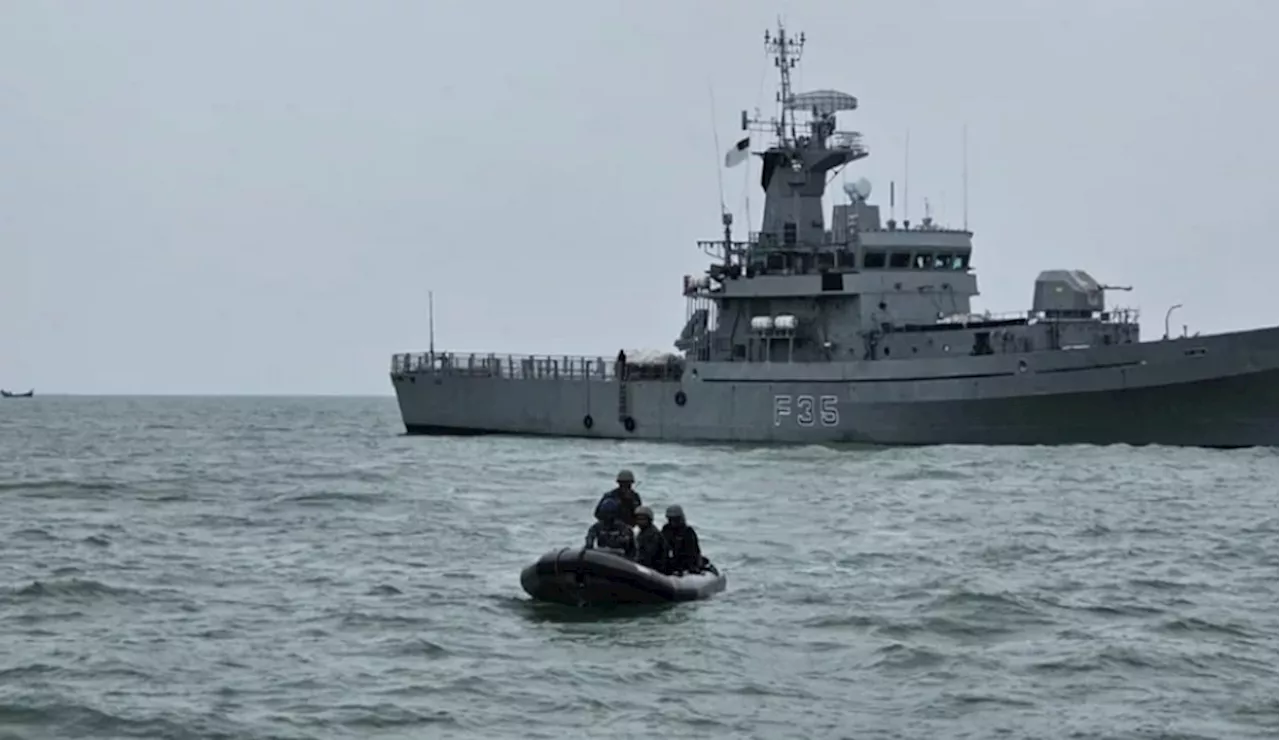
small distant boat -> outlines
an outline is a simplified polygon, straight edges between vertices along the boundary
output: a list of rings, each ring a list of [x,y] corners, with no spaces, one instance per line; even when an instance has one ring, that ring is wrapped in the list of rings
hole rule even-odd
[[[6,390],[0,390],[0,397],[7,398],[30,398],[34,396],[34,388],[24,393],[16,393]]]

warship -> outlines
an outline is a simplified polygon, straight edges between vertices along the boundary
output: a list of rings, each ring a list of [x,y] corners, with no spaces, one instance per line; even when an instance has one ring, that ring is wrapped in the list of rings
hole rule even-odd
[[[723,237],[697,244],[714,260],[704,274],[682,279],[687,320],[671,351],[622,350],[599,357],[510,355],[444,352],[430,351],[392,355],[391,379],[407,434],[514,434],[685,442],[910,445],[949,444],[1022,445],[1111,444],[1223,447],[1276,446],[1278,434],[1277,326],[1208,335],[1168,335],[1156,340],[1141,339],[1137,310],[1107,306],[1107,287],[1080,269],[1047,269],[1034,279],[1030,310],[1004,315],[971,312],[970,300],[978,295],[971,230],[942,227],[931,219],[895,221],[890,184],[890,217],[883,221],[865,177],[844,186],[848,202],[834,204],[828,228],[822,200],[837,171],[870,155],[862,134],[837,127],[837,114],[858,109],[856,97],[833,89],[793,93],[790,78],[803,50],[804,35],[790,36],[782,25],[764,38],[780,77],[776,112],[767,119],[742,112],[742,137],[724,157],[728,168],[758,156],[764,202],[759,231],[735,241],[731,213],[722,212]],[[770,139],[763,150],[751,150],[756,133]]]

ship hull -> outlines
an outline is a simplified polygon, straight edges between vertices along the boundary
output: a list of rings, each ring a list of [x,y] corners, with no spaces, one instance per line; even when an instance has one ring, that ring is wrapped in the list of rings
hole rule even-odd
[[[680,379],[620,381],[600,378],[503,378],[424,372],[392,374],[405,429],[410,434],[516,434],[683,442],[1046,445],[1081,444],[1152,444],[1211,447],[1276,446],[1278,434],[1277,328],[1218,335],[1075,350],[941,359],[834,363],[689,363]]]

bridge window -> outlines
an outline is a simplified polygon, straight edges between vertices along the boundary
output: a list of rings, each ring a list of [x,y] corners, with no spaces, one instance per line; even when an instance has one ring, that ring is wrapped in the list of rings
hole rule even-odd
[[[904,252],[892,252],[889,258],[889,267],[891,268],[900,269],[910,267],[910,253]]]
[[[933,261],[932,268],[944,270],[963,270],[967,268],[969,255],[965,253],[939,253],[933,256]]]
[[[856,263],[854,253],[847,250],[840,250],[836,252],[838,266],[842,268],[854,268]]]
[[[818,264],[819,268],[833,268],[835,265],[836,254],[832,252],[826,251],[818,253]]]
[[[879,269],[885,267],[885,253],[876,251],[867,251],[864,256],[864,267],[870,269]]]
[[[797,228],[795,222],[786,222],[784,225],[784,229],[783,240],[785,245],[794,245],[797,241]]]
[[[913,265],[913,269],[928,269],[932,267],[933,260],[931,254],[925,253],[916,253]]]

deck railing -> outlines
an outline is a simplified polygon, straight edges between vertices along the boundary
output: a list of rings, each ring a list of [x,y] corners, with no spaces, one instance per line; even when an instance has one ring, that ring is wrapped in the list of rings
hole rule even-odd
[[[1032,310],[997,312],[986,311],[979,313],[940,315],[936,323],[947,324],[963,324],[999,321],[1025,320],[1035,323],[1079,323],[1096,322],[1104,324],[1134,324],[1138,322],[1140,313],[1138,309],[1118,306],[1091,316],[1073,317],[1052,315]]]
[[[617,362],[600,357],[564,356],[512,355],[441,352],[428,353],[399,353],[392,356],[391,373],[421,373],[439,375],[517,379],[590,379],[606,381],[617,378]]]
[[[620,368],[617,360],[603,357],[459,353],[449,352],[394,353],[391,362],[391,374],[396,375],[420,374],[511,379],[584,380],[614,381],[622,374],[625,380],[645,380],[680,381],[685,368],[683,360],[675,359],[654,362],[643,359],[629,359],[625,368]],[[1100,321],[1105,324],[1136,324],[1138,317],[1137,309],[1115,308],[1097,317],[1077,319],[1039,317],[1033,312],[1026,311],[1007,314],[975,314],[946,317],[943,323],[963,324],[1012,318],[1050,323]]]

